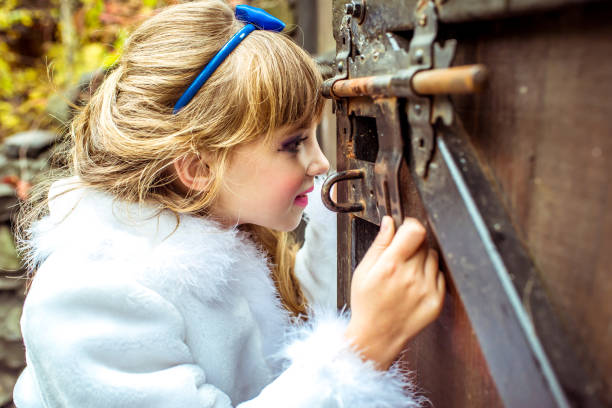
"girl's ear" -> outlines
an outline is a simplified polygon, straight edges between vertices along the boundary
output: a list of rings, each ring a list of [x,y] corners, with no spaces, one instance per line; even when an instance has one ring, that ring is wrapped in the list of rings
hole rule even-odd
[[[174,162],[174,168],[178,177],[181,182],[187,189],[200,192],[206,189],[209,185],[211,175],[209,166],[204,161],[201,156],[194,154],[188,154],[188,155],[178,158]]]

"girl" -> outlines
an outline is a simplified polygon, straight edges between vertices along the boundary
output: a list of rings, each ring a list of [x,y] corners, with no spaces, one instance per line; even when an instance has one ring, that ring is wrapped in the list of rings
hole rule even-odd
[[[171,6],[143,24],[130,37],[121,60],[71,125],[73,144],[70,155],[72,177],[55,182],[48,193],[48,213],[29,227],[28,253],[31,267],[37,270],[24,307],[22,326],[28,364],[13,392],[18,408],[37,407],[406,407],[420,404],[397,368],[388,369],[406,342],[439,314],[445,287],[435,253],[423,248],[424,228],[417,222],[409,219],[395,232],[390,217],[384,217],[380,234],[355,272],[352,290],[352,317],[322,311],[334,300],[316,285],[334,278],[335,267],[326,238],[333,237],[333,214],[314,210],[306,232],[307,242],[295,261],[295,247],[286,232],[297,227],[316,176],[328,172],[328,163],[318,147],[314,132],[323,104],[318,92],[322,80],[312,59],[278,31],[279,23],[256,9],[240,8],[235,12],[222,1],[214,0]],[[261,28],[253,31],[246,19]]]

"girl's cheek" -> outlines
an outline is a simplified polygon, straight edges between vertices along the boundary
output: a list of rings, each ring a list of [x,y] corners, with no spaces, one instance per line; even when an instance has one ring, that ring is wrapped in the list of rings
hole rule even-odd
[[[294,177],[290,178],[286,177],[278,180],[278,183],[276,183],[278,193],[278,197],[293,198],[302,191],[298,191],[302,186],[304,180],[300,177]]]

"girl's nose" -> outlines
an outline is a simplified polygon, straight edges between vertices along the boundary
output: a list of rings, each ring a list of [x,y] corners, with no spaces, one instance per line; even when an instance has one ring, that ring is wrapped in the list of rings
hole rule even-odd
[[[330,167],[329,162],[321,150],[317,141],[315,144],[313,151],[313,155],[307,169],[307,175],[312,176],[322,175],[327,173]]]

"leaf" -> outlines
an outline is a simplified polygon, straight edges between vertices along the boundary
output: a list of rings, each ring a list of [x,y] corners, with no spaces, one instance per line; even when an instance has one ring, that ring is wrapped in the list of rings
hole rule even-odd
[[[152,9],[156,7],[157,5],[157,0],[143,0],[143,4],[144,6]]]

